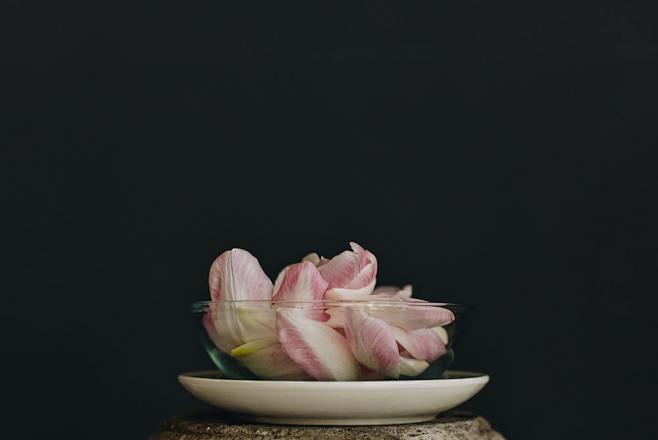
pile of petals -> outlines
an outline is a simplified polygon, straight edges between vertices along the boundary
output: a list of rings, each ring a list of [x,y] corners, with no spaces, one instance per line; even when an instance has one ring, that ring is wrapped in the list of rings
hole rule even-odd
[[[257,376],[263,379],[341,381],[383,379],[419,375],[434,361],[446,353],[447,333],[443,327],[454,320],[454,314],[448,309],[432,305],[423,305],[424,301],[411,298],[411,285],[401,288],[386,286],[375,288],[378,259],[370,252],[352,241],[351,248],[330,259],[310,254],[300,262],[284,267],[273,284],[252,254],[237,248],[222,253],[212,264],[209,276],[211,300],[203,322],[211,341],[221,350],[239,361]]]

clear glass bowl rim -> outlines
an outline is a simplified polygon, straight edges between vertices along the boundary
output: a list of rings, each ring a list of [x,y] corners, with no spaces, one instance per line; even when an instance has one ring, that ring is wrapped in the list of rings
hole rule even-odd
[[[354,305],[365,306],[380,306],[396,308],[421,307],[444,307],[463,312],[472,308],[461,304],[445,302],[441,303],[437,302],[426,302],[402,300],[389,300],[357,299],[355,300],[285,300],[281,301],[271,300],[230,300],[208,301],[196,301],[191,304],[191,310],[194,312],[205,312],[208,307],[212,304],[218,304],[237,305],[242,304],[255,306],[260,304],[273,306],[277,305],[282,306],[301,306],[305,305],[323,308],[330,308]]]

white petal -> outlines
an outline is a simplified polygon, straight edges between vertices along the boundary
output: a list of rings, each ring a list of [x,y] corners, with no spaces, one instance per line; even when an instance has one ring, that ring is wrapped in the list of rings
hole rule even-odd
[[[224,352],[228,352],[238,346],[250,341],[262,339],[269,339],[276,340],[276,336],[275,317],[273,309],[262,307],[258,304],[243,304],[228,302],[214,302],[210,304],[208,312],[211,316],[214,327],[221,343],[218,347]]]
[[[444,327],[434,327],[430,329],[437,333],[445,345],[447,345],[449,341],[448,333]]]
[[[378,286],[373,290],[372,294],[375,295],[381,295],[392,296],[397,294],[400,290],[401,289],[397,286]]]
[[[320,258],[318,254],[314,252],[312,253],[310,253],[303,258],[302,261],[308,261],[312,263],[313,265],[317,266],[320,262]]]
[[[307,380],[311,379],[284,351],[278,342],[270,340],[261,340],[259,341],[253,341],[236,348],[231,351],[231,355],[238,360],[244,365],[253,373],[260,378],[274,380]]]
[[[338,288],[333,288],[326,291],[325,295],[325,299],[335,301],[343,301],[358,300],[367,299],[371,293],[374,287],[376,280],[373,279],[369,285],[363,287],[358,289]]]
[[[429,363],[422,360],[418,360],[411,358],[404,357],[400,356],[400,373],[401,375],[413,377],[419,375],[429,367]]]

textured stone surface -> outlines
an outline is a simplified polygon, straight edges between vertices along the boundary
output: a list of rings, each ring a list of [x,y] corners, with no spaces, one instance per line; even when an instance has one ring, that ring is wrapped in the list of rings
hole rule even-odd
[[[330,439],[353,440],[395,439],[400,440],[505,440],[500,434],[493,430],[485,419],[466,412],[453,412],[447,413],[430,422],[404,425],[342,427],[316,426],[285,426],[244,423],[233,419],[228,415],[216,412],[200,412],[178,417],[173,417],[165,421],[160,430],[151,436],[149,440],[208,440],[231,439],[241,440],[252,439],[306,439],[321,440]]]

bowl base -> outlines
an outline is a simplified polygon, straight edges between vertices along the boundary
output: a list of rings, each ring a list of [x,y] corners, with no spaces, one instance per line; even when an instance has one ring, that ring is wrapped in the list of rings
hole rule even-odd
[[[240,414],[233,415],[241,420],[268,424],[285,425],[320,426],[356,426],[379,425],[388,425],[405,424],[426,422],[434,419],[438,414],[433,414],[418,416],[396,417],[360,418],[305,418],[256,416]]]

